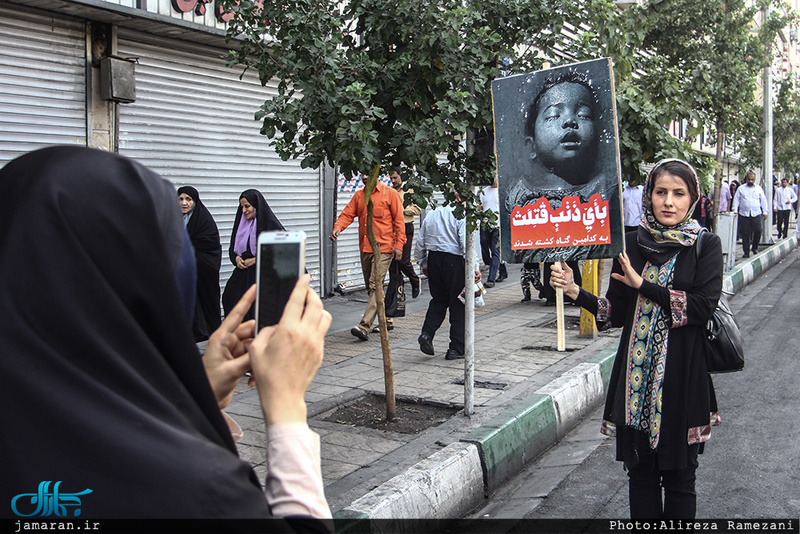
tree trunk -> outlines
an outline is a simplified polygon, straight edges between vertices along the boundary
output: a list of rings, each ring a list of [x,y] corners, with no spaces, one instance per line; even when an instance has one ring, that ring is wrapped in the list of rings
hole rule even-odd
[[[393,370],[385,310],[385,297],[383,285],[383,281],[376,276],[375,292],[377,307],[383,360],[386,402],[386,420],[393,420],[396,415],[396,407]],[[373,265],[372,269],[374,276],[379,272],[381,255],[380,246],[374,234],[373,217],[374,205],[370,197],[376,186],[379,174],[380,166],[375,164],[368,181],[365,185],[365,202],[367,206],[367,236],[373,251]]]

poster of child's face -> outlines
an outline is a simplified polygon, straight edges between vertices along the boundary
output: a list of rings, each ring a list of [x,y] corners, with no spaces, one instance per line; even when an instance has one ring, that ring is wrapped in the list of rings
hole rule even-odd
[[[622,230],[617,132],[612,69],[610,59],[602,59],[494,80],[492,86],[500,200],[501,249],[504,261],[516,263],[614,257],[622,250]]]

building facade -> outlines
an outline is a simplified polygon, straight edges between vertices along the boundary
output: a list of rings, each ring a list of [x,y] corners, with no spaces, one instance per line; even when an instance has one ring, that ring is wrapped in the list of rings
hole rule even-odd
[[[221,286],[225,284],[234,266],[226,259],[239,194],[250,187],[260,190],[287,230],[304,230],[308,236],[306,259],[315,287],[326,296],[341,282],[349,289],[363,287],[359,267],[350,257],[358,251],[357,231],[347,232],[336,244],[342,259],[337,261],[334,248],[327,237],[340,207],[346,203],[354,191],[337,187],[337,178],[331,169],[302,169],[298,160],[283,161],[270,146],[253,116],[267,97],[277,93],[275,84],[260,85],[257,74],[226,66],[225,18],[213,0],[0,0],[0,167],[21,154],[50,145],[72,144],[109,150],[136,159],[178,186],[194,185],[219,225],[223,251]]]

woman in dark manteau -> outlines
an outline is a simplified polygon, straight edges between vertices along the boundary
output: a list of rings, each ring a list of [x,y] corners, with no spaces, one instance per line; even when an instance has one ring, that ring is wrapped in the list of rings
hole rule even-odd
[[[696,512],[695,474],[698,458],[710,436],[712,424],[719,423],[713,387],[706,367],[704,329],[716,306],[722,290],[722,254],[720,238],[710,232],[700,233],[701,227],[690,215],[701,194],[696,173],[689,164],[679,160],[662,160],[650,171],[643,199],[645,214],[637,230],[626,234],[626,252],[615,259],[606,297],[599,298],[578,287],[573,280],[573,272],[564,263],[554,265],[550,283],[595,315],[599,329],[622,327],[620,343],[613,368],[604,413],[603,432],[616,435],[616,456],[628,472],[631,517],[645,519],[672,518],[693,519]],[[698,238],[703,240],[699,258],[695,247]]]
[[[218,228],[210,212],[202,202],[196,189],[190,186],[182,186],[177,191],[184,223],[194,249],[197,266],[197,295],[193,326],[195,341],[205,341],[221,324],[219,273],[221,264],[221,248]]]
[[[254,189],[245,190],[240,196],[238,208],[235,217],[229,249],[229,257],[235,268],[226,285],[222,297],[223,308],[226,316],[236,304],[244,293],[256,282],[256,256],[258,235],[264,231],[284,230],[283,226],[273,212],[260,192]],[[254,319],[254,308],[251,308],[244,319]]]

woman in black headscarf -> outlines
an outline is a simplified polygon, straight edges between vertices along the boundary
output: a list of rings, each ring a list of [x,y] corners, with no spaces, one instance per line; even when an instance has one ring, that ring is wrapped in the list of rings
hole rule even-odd
[[[219,273],[221,264],[221,248],[218,228],[210,212],[201,201],[197,190],[190,186],[182,186],[177,191],[184,223],[194,248],[197,267],[197,297],[192,328],[196,342],[207,340],[211,333],[219,327],[221,322]]]
[[[626,233],[626,250],[614,262],[606,296],[598,297],[577,286],[572,279],[572,270],[564,264],[554,266],[550,285],[564,288],[564,294],[595,315],[598,328],[622,327],[621,339],[611,375],[602,429],[605,434],[616,435],[617,460],[623,461],[629,477],[630,511],[632,519],[694,518],[696,513],[695,476],[699,455],[711,433],[711,425],[718,422],[715,397],[705,358],[705,326],[714,311],[722,291],[722,252],[720,238],[711,232],[701,233],[701,227],[692,216],[693,209],[701,196],[696,172],[687,162],[668,158],[656,164],[649,174],[643,197],[644,214],[637,231]],[[702,238],[704,242],[698,253],[695,242]]]
[[[51,147],[17,158],[0,170],[0,291],[0,424],[4,433],[0,448],[4,466],[0,488],[0,516],[33,515],[38,502],[37,488],[63,496],[60,505],[69,515],[93,518],[268,518],[271,514],[331,517],[323,496],[317,456],[293,457],[315,442],[305,423],[303,395],[322,359],[322,344],[330,319],[304,276],[297,285],[278,327],[266,329],[253,339],[254,324],[240,322],[256,296],[252,287],[211,338],[201,362],[189,325],[194,303],[194,254],[179,215],[174,186],[135,161],[102,151],[78,147]],[[302,495],[279,490],[282,499],[274,505],[275,487],[285,482],[268,474],[266,498],[250,465],[239,457],[221,410],[229,402],[235,385],[250,367],[261,394],[267,387],[272,395],[261,397],[270,441],[270,472],[275,460],[297,480],[309,482]],[[287,440],[273,456],[273,437],[288,427],[297,432]],[[292,335],[315,340],[305,346],[293,345]],[[286,402],[275,402],[289,376]],[[311,522],[311,530],[325,530],[323,524]],[[287,494],[296,506],[285,508]]]
[[[223,308],[226,316],[243,295],[256,281],[255,256],[256,252],[258,235],[264,231],[284,230],[283,226],[274,214],[261,193],[253,188],[243,192],[240,196],[232,233],[229,249],[229,257],[235,268],[226,285],[222,297]],[[254,309],[250,308],[245,318],[249,320],[254,317]]]

